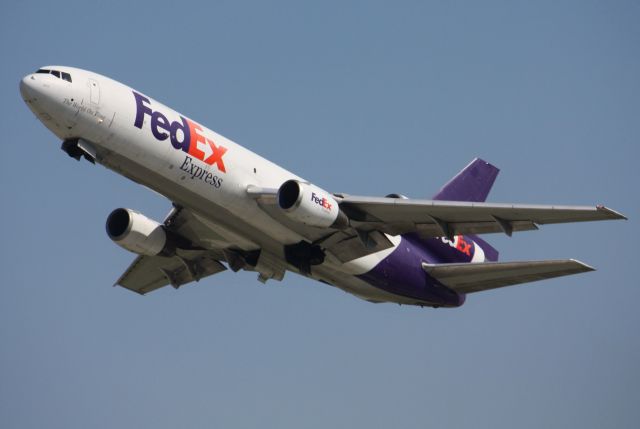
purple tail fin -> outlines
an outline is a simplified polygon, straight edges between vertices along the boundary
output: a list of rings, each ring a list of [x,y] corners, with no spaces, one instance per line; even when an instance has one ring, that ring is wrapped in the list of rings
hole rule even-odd
[[[481,202],[485,201],[499,172],[499,169],[487,162],[479,158],[476,158],[440,189],[440,191],[431,199],[438,200],[458,201]]]
[[[480,202],[484,202],[490,191],[499,172],[499,169],[487,162],[479,158],[476,158],[454,177],[442,187],[439,191],[432,199],[437,200],[457,201]],[[499,252],[484,240],[474,235],[470,235],[473,241],[479,244],[485,252],[485,257],[490,261],[497,261]]]

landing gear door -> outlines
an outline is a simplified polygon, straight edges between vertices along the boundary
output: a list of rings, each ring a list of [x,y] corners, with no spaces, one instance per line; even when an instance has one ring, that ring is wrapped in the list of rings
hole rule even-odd
[[[90,91],[90,102],[92,106],[98,106],[100,102],[100,87],[97,81],[93,79],[88,79],[88,84]]]

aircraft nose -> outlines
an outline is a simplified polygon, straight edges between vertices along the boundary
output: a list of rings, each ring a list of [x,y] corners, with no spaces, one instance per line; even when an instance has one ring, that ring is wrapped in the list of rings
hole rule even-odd
[[[32,73],[26,76],[20,81],[19,88],[23,99],[28,102],[34,99],[36,95],[35,84],[35,79]]]

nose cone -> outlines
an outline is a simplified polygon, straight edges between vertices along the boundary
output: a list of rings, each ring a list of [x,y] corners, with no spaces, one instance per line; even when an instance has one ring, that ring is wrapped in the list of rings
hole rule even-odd
[[[59,126],[57,122],[53,121],[53,117],[58,115],[60,108],[59,104],[55,103],[54,94],[49,84],[41,80],[39,75],[31,74],[24,77],[19,84],[19,89],[22,97],[25,103],[38,119],[46,126],[55,133],[54,128]]]
[[[31,74],[24,77],[20,82],[19,86],[21,95],[24,101],[28,103],[32,101],[36,98],[37,93],[36,92],[35,77]]]

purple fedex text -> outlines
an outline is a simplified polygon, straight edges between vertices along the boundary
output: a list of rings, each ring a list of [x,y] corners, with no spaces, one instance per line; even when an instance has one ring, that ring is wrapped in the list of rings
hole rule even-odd
[[[165,140],[169,137],[174,148],[183,150],[188,153],[190,139],[189,126],[186,119],[180,115],[181,123],[176,121],[171,122],[159,111],[152,111],[149,105],[151,100],[133,91],[136,102],[136,116],[134,124],[136,127],[142,129],[145,115],[151,116],[151,131],[155,138],[161,141]],[[182,132],[181,140],[178,135],[178,129]]]
[[[136,114],[134,126],[140,129],[143,128],[145,116],[150,116],[150,128],[153,135],[157,140],[162,141],[170,139],[172,146],[176,149],[181,150],[193,157],[200,160],[209,165],[215,165],[219,171],[226,173],[226,167],[222,158],[227,151],[224,146],[218,145],[212,139],[205,137],[202,133],[202,126],[179,115],[180,121],[175,121],[171,122],[166,116],[159,111],[153,111],[150,106],[151,102],[148,98],[134,91],[133,92],[136,103]]]
[[[324,197],[320,198],[316,193],[312,192],[311,196],[311,200],[315,203],[319,205],[328,210],[331,210],[332,204],[330,204],[328,199]]]

